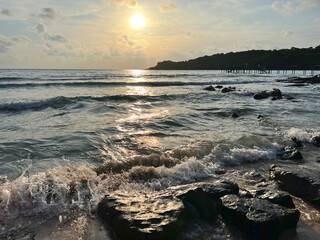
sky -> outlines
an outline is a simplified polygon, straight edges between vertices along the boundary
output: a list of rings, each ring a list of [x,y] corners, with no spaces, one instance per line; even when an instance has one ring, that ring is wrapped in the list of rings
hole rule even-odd
[[[320,45],[320,0],[261,0],[257,1],[249,0],[0,0],[0,68],[39,68],[68,69],[72,68],[95,69],[143,69],[153,66],[160,61],[166,60],[181,61],[206,55],[255,49],[275,49],[297,47],[315,47]],[[136,13],[141,13],[146,20],[146,26],[138,29],[131,28],[130,17]]]

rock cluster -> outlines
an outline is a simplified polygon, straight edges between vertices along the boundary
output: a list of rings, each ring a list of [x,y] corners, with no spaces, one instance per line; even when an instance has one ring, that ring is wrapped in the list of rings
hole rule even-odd
[[[249,239],[258,239],[262,238],[273,239],[278,236],[283,230],[295,227],[300,215],[299,211],[294,209],[294,205],[289,194],[278,189],[274,182],[269,182],[262,177],[258,183],[245,189],[248,194],[244,195],[239,193],[239,188],[237,184],[226,180],[214,180],[205,182],[182,185],[168,188],[164,190],[151,192],[140,192],[134,195],[128,192],[119,190],[109,194],[98,204],[98,213],[105,220],[107,225],[112,229],[117,237],[121,239],[160,239],[178,239],[182,232],[186,232],[186,228],[194,221],[205,221],[209,222],[216,221],[220,217],[226,223],[231,225],[239,230]]]
[[[271,97],[273,98],[270,100],[276,100],[284,98],[282,96],[282,95],[281,91],[279,89],[275,89],[275,88],[269,91],[262,91],[255,94],[254,95],[254,99],[259,100],[265,99]]]

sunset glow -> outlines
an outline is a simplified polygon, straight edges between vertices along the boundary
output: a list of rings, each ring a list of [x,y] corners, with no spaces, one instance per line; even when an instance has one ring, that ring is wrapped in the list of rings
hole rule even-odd
[[[146,20],[143,16],[142,14],[138,13],[134,14],[130,19],[130,21],[132,28],[137,29],[141,28],[146,26]]]

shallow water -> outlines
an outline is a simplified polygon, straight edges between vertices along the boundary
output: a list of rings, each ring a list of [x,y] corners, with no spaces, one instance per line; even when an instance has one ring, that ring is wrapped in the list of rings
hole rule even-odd
[[[312,137],[320,133],[319,107],[320,102],[319,87],[312,85],[301,87],[290,87],[274,80],[286,78],[292,75],[268,74],[264,75],[219,73],[219,71],[148,71],[132,70],[122,71],[100,70],[0,70],[0,183],[0,219],[1,237],[16,234],[22,229],[30,229],[32,225],[42,224],[50,218],[65,214],[71,210],[93,212],[96,205],[107,192],[122,188],[133,192],[143,190],[152,191],[179,184],[200,181],[209,177],[218,177],[216,173],[220,168],[237,169],[252,169],[252,163],[259,163],[263,166],[267,166],[275,160],[282,147],[291,144],[291,138],[295,136],[306,143],[304,164],[319,168],[319,157],[318,150],[310,144]],[[285,95],[284,99],[275,101],[269,99],[258,101],[253,98],[253,93],[262,90],[270,90],[278,87]],[[236,87],[237,91],[229,93],[213,92],[202,90],[207,85],[220,85]],[[96,168],[104,165],[104,174],[97,175]],[[241,116],[236,119],[232,118],[233,112]],[[295,100],[287,100],[286,96],[293,96]],[[262,119],[257,119],[257,115],[263,115]]]

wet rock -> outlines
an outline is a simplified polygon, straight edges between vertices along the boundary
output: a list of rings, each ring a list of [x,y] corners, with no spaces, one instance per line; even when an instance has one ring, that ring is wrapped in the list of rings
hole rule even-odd
[[[231,92],[236,90],[236,88],[234,87],[226,87],[221,90],[222,93],[226,93]]]
[[[203,89],[203,90],[210,91],[215,91],[215,88],[211,85],[212,86],[208,86]]]
[[[270,91],[269,90],[269,95],[277,99],[282,99],[282,94],[280,90],[275,88],[273,89]]]
[[[288,146],[284,148],[279,155],[281,159],[286,160],[302,160],[303,158],[302,154],[297,150],[294,148]]]
[[[290,209],[277,205],[265,200],[254,198],[241,198],[235,195],[227,195],[222,197],[219,206],[220,212],[224,220],[231,224],[245,233],[248,239],[276,239],[281,233],[283,231],[290,228],[295,228],[299,218],[300,214],[298,210]]]
[[[294,78],[290,78],[283,80],[277,80],[277,82],[281,82],[297,84],[309,83],[314,84],[319,84],[320,82],[320,75],[316,75],[312,77],[308,77],[300,78],[301,77]],[[296,86],[300,86],[302,85],[298,85]]]
[[[312,138],[311,141],[312,143],[318,147],[320,147],[320,136],[316,136]]]
[[[297,98],[290,96],[286,96],[287,101],[288,100],[293,100]]]
[[[232,116],[232,118],[239,118],[240,117],[239,114],[235,113],[233,113]]]
[[[228,181],[218,180],[217,181],[197,183],[177,186],[156,192],[142,192],[135,194],[128,192],[118,190],[106,196],[98,205],[98,213],[115,232],[120,239],[160,239],[175,239],[183,230],[191,220],[197,219],[214,220],[218,213],[217,208],[217,203],[220,198],[227,194],[237,194],[239,190],[237,185]]]
[[[271,180],[275,180],[279,185],[281,189],[290,193],[291,194],[301,198],[318,206],[320,206],[320,171],[314,169],[310,169],[305,167],[296,165],[292,166],[282,166],[272,165],[269,169],[269,176]]]
[[[291,138],[291,139],[294,143],[294,147],[297,148],[302,148],[303,146],[303,145],[302,141],[298,139],[295,137]]]
[[[214,219],[217,214],[217,201],[223,196],[230,194],[236,194],[239,192],[239,188],[237,184],[228,181],[222,180],[218,180],[208,183],[197,183],[168,188],[166,191],[169,193],[172,192],[172,195],[174,195],[183,201],[186,205],[190,207],[189,204],[197,210],[199,214],[199,217],[208,220]]]
[[[259,100],[265,99],[270,97],[270,95],[267,91],[264,91],[254,94],[254,99]]]
[[[257,118],[257,119],[262,120],[263,118],[263,116],[262,115],[258,115]]]
[[[289,208],[294,208],[295,206],[290,195],[286,192],[279,190],[278,186],[273,182],[262,182],[255,185],[246,187],[245,190],[253,196],[251,197],[267,200],[275,204],[276,204]]]
[[[132,239],[141,240],[154,239],[158,240],[167,239],[175,239],[188,223],[190,219],[187,209],[180,199],[174,196],[151,194],[134,194],[127,192],[117,191],[105,197],[98,205],[98,213],[115,232],[120,239]]]
[[[214,88],[221,89],[224,87],[222,85],[218,85]]]

